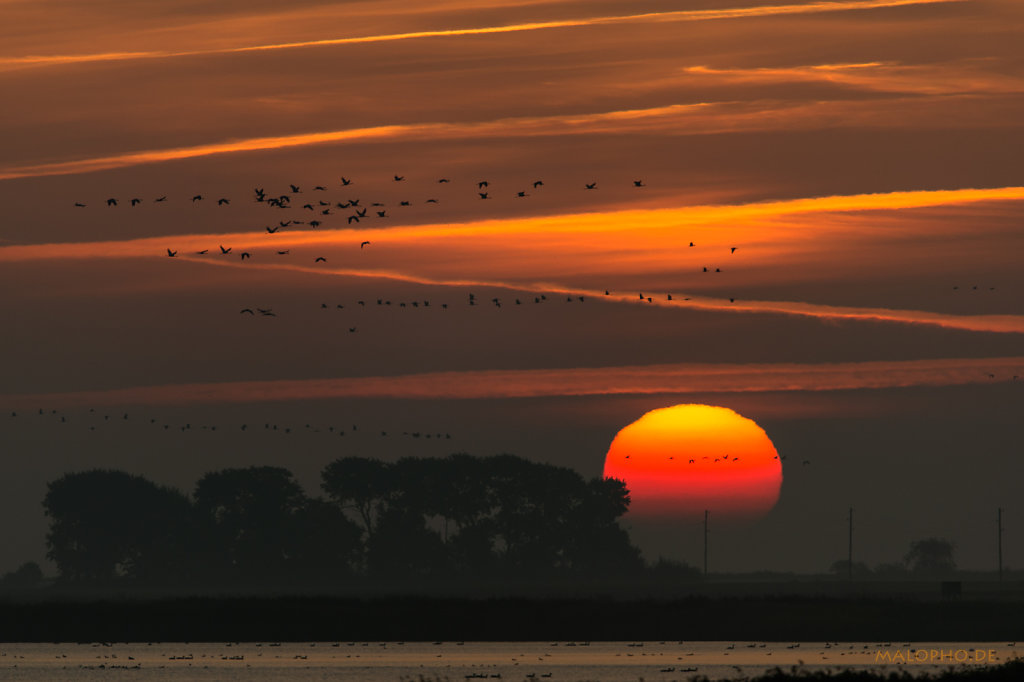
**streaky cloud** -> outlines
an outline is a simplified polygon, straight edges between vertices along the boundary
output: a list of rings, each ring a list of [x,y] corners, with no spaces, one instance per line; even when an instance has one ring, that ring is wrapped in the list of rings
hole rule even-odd
[[[95,405],[156,405],[273,402],[353,398],[370,399],[450,400],[528,398],[602,395],[801,392],[955,386],[1012,382],[1024,373],[1024,357],[999,357],[995,358],[958,358],[807,364],[785,363],[743,364],[670,364],[548,369],[448,371],[388,376],[177,384],[62,393],[0,395],[0,402],[7,405],[40,404],[56,407]]]
[[[865,10],[920,5],[928,5],[963,2],[968,0],[834,0],[802,4],[772,5],[718,9],[683,10],[536,22],[484,27],[421,31],[391,34],[322,39],[236,47],[173,51],[142,51],[57,55],[33,55],[18,57],[0,58],[0,70],[31,67],[57,66],[82,63],[184,57],[317,47],[471,35],[480,35],[639,22],[698,21],[751,18],[771,16]]]

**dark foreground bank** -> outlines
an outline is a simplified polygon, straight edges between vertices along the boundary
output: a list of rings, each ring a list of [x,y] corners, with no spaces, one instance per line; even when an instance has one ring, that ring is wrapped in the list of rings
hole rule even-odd
[[[90,641],[387,641],[462,640],[485,641],[588,640],[600,641],[651,640],[854,641],[1024,641],[1024,626],[1020,603],[1011,601],[921,601],[908,599],[795,597],[696,597],[668,600],[556,599],[475,599],[404,597],[357,598],[290,596],[277,598],[209,597],[146,599],[78,599],[0,602],[0,641],[17,642]]]
[[[971,668],[952,669],[938,673],[926,673],[912,676],[910,671],[905,669],[899,672],[881,672],[846,670],[839,672],[785,670],[777,669],[763,676],[752,678],[741,678],[746,682],[787,682],[793,680],[799,680],[803,682],[872,682],[905,680],[919,682],[929,680],[948,682],[1016,682],[1024,678],[1024,661],[1014,660],[998,666],[982,666]],[[708,678],[698,677],[692,678],[692,682],[703,682]]]

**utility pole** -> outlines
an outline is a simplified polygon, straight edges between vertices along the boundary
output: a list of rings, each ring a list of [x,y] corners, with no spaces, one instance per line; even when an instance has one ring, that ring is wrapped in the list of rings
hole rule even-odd
[[[1002,544],[1003,527],[1002,524],[1002,508],[997,508],[997,526],[998,532],[997,536],[998,540],[998,575],[999,583],[1001,584],[1003,580],[1003,567]]]
[[[708,527],[709,521],[709,512],[706,508],[704,518],[704,575],[706,579],[708,576],[708,543],[709,531]]]
[[[853,576],[853,508],[849,507],[849,524],[848,547],[848,579],[852,584]]]

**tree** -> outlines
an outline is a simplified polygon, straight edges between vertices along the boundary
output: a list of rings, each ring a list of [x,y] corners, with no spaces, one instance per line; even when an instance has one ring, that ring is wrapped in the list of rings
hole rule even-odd
[[[15,570],[4,574],[0,580],[0,586],[11,588],[25,588],[37,586],[43,579],[43,573],[38,563],[30,561],[23,564]]]
[[[372,538],[378,517],[383,513],[394,494],[395,486],[395,478],[390,467],[380,460],[358,457],[345,457],[328,464],[322,473],[321,489],[343,509],[354,511],[362,525],[367,538]]]
[[[280,580],[288,577],[297,567],[296,558],[301,535],[299,515],[307,507],[308,499],[290,471],[281,467],[254,466],[242,469],[227,469],[205,475],[197,484],[194,497],[197,511],[206,530],[207,550],[215,560],[222,578],[253,581]]]
[[[910,548],[904,560],[912,572],[922,574],[937,575],[950,572],[955,570],[954,553],[954,543],[941,538],[930,538],[916,541],[911,543]]]
[[[149,582],[164,582],[181,579],[184,573],[183,557],[189,553],[192,524],[191,506],[188,499],[178,491],[152,483],[145,478],[114,470],[93,470],[68,474],[50,483],[43,504],[46,515],[51,519],[47,535],[48,557],[56,563],[61,578],[74,582],[105,582],[121,576]]]

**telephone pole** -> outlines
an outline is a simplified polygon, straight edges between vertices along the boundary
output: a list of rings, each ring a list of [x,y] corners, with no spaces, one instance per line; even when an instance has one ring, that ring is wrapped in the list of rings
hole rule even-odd
[[[853,576],[853,508],[849,507],[849,523],[848,546],[848,579],[852,584]]]
[[[704,575],[706,579],[708,576],[708,543],[709,531],[708,527],[709,521],[709,510],[706,509],[704,516]]]
[[[997,508],[997,528],[998,532],[997,536],[998,540],[997,546],[998,548],[998,578],[1000,585],[1003,580],[1003,566],[1002,543],[1003,528],[1002,523],[1002,516],[1003,508]]]

